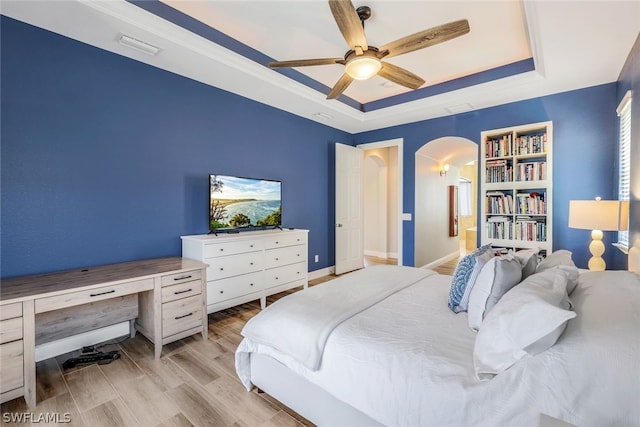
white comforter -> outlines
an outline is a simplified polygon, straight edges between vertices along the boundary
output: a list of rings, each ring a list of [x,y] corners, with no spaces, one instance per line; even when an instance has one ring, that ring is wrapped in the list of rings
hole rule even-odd
[[[432,275],[391,295],[377,304],[347,319],[334,329],[326,341],[320,369],[313,371],[292,357],[269,346],[244,339],[236,352],[236,366],[241,379],[250,387],[249,355],[253,352],[267,354],[281,361],[291,369],[381,423],[391,426],[537,426],[542,413],[581,426],[640,426],[640,279],[625,271],[581,274],[580,284],[571,296],[578,317],[571,320],[557,344],[545,352],[522,360],[490,381],[480,382],[475,379],[472,358],[475,335],[467,326],[466,314],[454,314],[446,306],[451,276]]]

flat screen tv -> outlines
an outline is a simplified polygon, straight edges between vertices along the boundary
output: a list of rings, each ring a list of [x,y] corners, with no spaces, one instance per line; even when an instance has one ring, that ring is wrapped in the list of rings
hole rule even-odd
[[[212,174],[209,178],[209,231],[214,232],[221,229],[234,230],[244,228],[281,228],[282,194],[282,185],[281,181]]]

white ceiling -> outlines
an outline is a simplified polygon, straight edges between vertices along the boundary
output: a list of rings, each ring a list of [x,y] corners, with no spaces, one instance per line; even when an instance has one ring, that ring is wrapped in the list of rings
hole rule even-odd
[[[344,94],[358,102],[348,105],[338,100],[326,100],[326,94],[343,72],[343,65],[304,67],[295,69],[323,85],[319,91],[209,40],[206,31],[199,35],[189,30],[212,27],[275,60],[342,57],[348,48],[334,21],[326,0],[269,1],[263,0],[243,1],[165,0],[165,4],[197,19],[184,28],[123,0],[90,1],[86,0],[3,0],[0,4],[2,14],[199,81],[351,133],[366,131],[616,81],[640,29],[640,1],[605,1],[501,0],[405,1],[355,0],[354,6],[369,5],[373,16],[364,23],[368,44],[378,46],[431,27],[463,18],[468,20],[471,30],[468,34],[438,45],[387,60],[425,78],[426,87],[533,57],[536,70],[405,102],[398,102],[408,90],[377,77],[353,83]],[[151,56],[120,45],[117,41],[121,33],[161,48],[159,55]],[[364,112],[352,105],[365,103],[385,98],[391,106]]]

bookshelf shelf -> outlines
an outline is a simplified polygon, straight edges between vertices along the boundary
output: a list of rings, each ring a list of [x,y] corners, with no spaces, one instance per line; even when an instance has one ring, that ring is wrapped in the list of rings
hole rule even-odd
[[[552,122],[543,122],[526,125],[485,131],[481,133],[481,145],[480,190],[484,206],[481,213],[481,243],[509,249],[539,248],[550,253],[552,249],[552,145]]]

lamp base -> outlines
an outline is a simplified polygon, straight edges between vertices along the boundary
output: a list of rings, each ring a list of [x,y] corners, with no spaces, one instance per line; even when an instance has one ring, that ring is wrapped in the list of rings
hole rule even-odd
[[[602,241],[603,236],[603,232],[600,230],[593,230],[591,234],[592,240],[589,246],[589,249],[592,256],[589,260],[588,264],[589,270],[594,271],[602,271],[606,269],[606,264],[604,260],[601,256],[605,251],[605,247]]]

